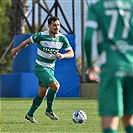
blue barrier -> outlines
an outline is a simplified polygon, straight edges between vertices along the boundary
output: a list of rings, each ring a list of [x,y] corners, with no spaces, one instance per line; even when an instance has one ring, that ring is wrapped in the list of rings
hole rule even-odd
[[[37,85],[38,81],[34,74],[35,73],[14,73],[12,74],[6,74],[0,75],[1,83],[1,97],[34,97],[37,92]]]
[[[36,44],[32,44],[20,51],[16,58],[13,60],[12,73],[10,74],[4,74],[0,75],[0,80],[1,84],[0,86],[1,92],[0,96],[3,97],[33,97],[36,95],[38,86],[38,80],[34,74],[33,72],[34,64],[36,56]],[[80,95],[80,79],[79,75],[76,74],[76,60],[75,55],[74,57],[70,59],[66,59],[60,60],[56,62],[55,71],[55,77],[57,78],[61,85],[58,94],[57,92],[57,97],[79,97]],[[18,46],[22,41],[30,37],[32,35],[30,34],[26,35],[15,35],[14,40],[14,47]],[[71,34],[67,35],[66,35],[75,53],[75,35]],[[62,48],[61,50],[62,54],[64,51]]]

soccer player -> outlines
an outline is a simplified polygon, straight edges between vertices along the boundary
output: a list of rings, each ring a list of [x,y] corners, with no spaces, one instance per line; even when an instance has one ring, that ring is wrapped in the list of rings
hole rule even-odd
[[[118,126],[119,120],[121,117],[125,128],[126,133],[133,133],[133,0],[101,0],[89,6],[86,24],[86,29],[84,37],[84,46],[87,59],[88,71],[89,78],[93,80],[98,80],[95,73],[100,72],[100,77],[98,93],[99,113],[102,119],[102,127],[103,133],[117,133]],[[99,67],[94,64],[92,60],[93,54],[93,50],[94,46],[92,44],[92,39],[94,31],[97,32],[97,31],[101,33],[100,40],[99,38],[97,44],[97,49],[102,48],[99,53],[100,53],[97,59],[98,63],[101,58],[101,66]]]
[[[74,55],[73,49],[72,48],[68,40],[63,34],[59,32],[60,28],[60,21],[58,17],[54,16],[53,16],[48,19],[48,30],[43,32],[39,32],[35,34],[34,34],[29,38],[21,43],[18,47],[14,48],[10,51],[14,58],[15,57],[21,49],[32,43],[37,43],[37,55],[34,67],[34,72],[38,79],[38,93],[34,99],[31,107],[25,117],[28,120],[33,123],[37,123],[37,122],[34,117],[34,114],[37,109],[41,104],[44,98],[47,96],[47,107],[45,113],[47,116],[54,120],[58,120],[59,119],[55,114],[53,111],[53,107],[54,101],[56,97],[56,93],[58,92],[60,85],[56,78],[54,76],[54,71],[55,61],[58,59],[68,58],[72,58]],[[64,48],[66,52],[66,53],[63,54],[58,51],[62,48]]]

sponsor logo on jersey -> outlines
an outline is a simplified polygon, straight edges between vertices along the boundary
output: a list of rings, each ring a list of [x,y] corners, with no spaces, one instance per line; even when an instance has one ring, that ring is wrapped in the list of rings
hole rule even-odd
[[[44,41],[40,41],[40,43],[43,47],[56,48],[58,49],[62,48],[63,44],[63,42],[54,42]]]
[[[46,53],[53,54],[57,54],[55,53],[59,51],[51,48],[45,47],[44,46],[43,51]]]
[[[111,49],[113,50],[117,50],[121,53],[124,54],[128,51],[132,51],[133,49],[133,44],[128,44],[127,42],[120,40],[116,42],[115,45],[111,45]]]
[[[133,77],[133,73],[129,72],[121,71],[117,71],[115,74],[115,76],[120,77],[128,77],[126,76],[130,77]]]

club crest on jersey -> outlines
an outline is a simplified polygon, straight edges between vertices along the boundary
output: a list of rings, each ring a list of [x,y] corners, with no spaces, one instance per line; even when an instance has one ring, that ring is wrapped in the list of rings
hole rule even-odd
[[[48,43],[44,42],[45,45],[50,45]]]

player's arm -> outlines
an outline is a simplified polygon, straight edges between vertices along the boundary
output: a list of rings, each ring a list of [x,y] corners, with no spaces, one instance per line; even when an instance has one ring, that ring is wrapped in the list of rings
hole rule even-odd
[[[30,38],[27,39],[20,44],[20,45],[15,48],[14,47],[11,51],[11,55],[15,58],[19,51],[24,48],[30,44],[32,44],[32,43]]]
[[[87,61],[88,73],[89,79],[92,80],[99,82],[99,78],[96,74],[96,73],[99,74],[100,73],[100,69],[96,66],[93,64],[92,59],[92,40],[95,29],[91,28],[86,28],[86,30],[84,38],[84,44],[83,42],[85,51]]]
[[[98,82],[99,80],[99,79],[96,74],[97,73],[99,74],[100,73],[100,69],[96,66],[94,65],[92,61],[93,55],[93,53],[92,52],[94,47],[92,47],[93,43],[92,45],[92,40],[94,32],[98,29],[98,24],[97,22],[99,21],[95,13],[96,13],[95,9],[97,8],[93,7],[96,5],[91,5],[88,10],[88,13],[86,23],[85,22],[86,29],[84,37],[84,43],[83,43],[86,56],[87,65],[88,69],[88,75],[91,80],[94,80]]]
[[[75,55],[74,54],[72,47],[70,45],[70,48],[65,51],[67,52],[63,54],[64,58],[71,58]]]
[[[84,40],[84,47],[87,61],[88,73],[89,79],[92,80],[99,82],[99,79],[96,75],[97,72],[99,75],[100,71],[100,70],[97,66],[93,65],[92,58],[92,39],[94,31],[95,30],[91,28],[87,28],[85,33]]]
[[[66,49],[66,53],[62,54],[58,52],[56,53],[56,57],[59,59],[68,58],[72,58],[74,55],[73,49],[70,47],[67,51]]]
[[[85,34],[84,37],[84,42],[83,43],[86,56],[87,65],[88,69],[90,66],[91,68],[93,64],[92,63],[92,39],[94,31],[94,29],[90,28],[86,28]]]
[[[65,36],[63,39],[63,44],[64,42],[63,48],[64,48],[66,52],[62,54],[62,53],[57,52],[56,54],[56,58],[60,59],[67,58],[71,58],[75,55],[74,54],[73,50],[67,38]]]

